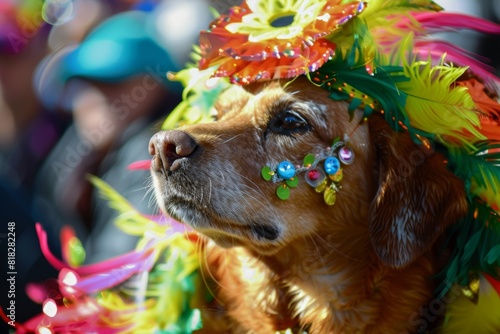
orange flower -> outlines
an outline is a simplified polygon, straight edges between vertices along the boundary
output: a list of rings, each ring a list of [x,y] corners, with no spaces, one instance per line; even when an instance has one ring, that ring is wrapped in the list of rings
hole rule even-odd
[[[340,0],[274,0],[268,1],[248,0],[240,6],[231,7],[229,14],[221,16],[211,24],[210,29],[201,33],[200,42],[202,57],[199,66],[201,70],[211,66],[218,65],[213,75],[217,77],[229,77],[232,83],[247,84],[254,81],[281,78],[290,78],[316,70],[333,56],[336,45],[327,39],[327,36],[340,30],[342,26],[364,10],[366,5],[363,1],[357,1],[342,5]]]

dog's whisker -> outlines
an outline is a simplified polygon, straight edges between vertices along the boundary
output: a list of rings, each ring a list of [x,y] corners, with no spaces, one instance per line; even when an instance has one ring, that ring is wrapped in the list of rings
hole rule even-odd
[[[212,179],[210,178],[208,178],[209,184],[209,188],[208,203],[211,203],[212,187]]]
[[[308,236],[304,237],[306,243],[307,243],[307,239],[305,238],[309,238],[311,241],[316,250],[316,254],[320,254],[322,253],[315,240],[316,239],[311,236],[313,235],[306,235]],[[326,264],[324,258],[322,257],[320,257],[321,265],[322,263],[321,268],[326,268]],[[316,234],[315,232],[316,236],[319,236]]]
[[[206,247],[202,247],[201,242],[198,242],[199,247],[204,249],[198,250],[199,258],[200,263],[204,266],[205,270],[201,270],[202,276],[203,282],[204,280],[205,285],[209,291],[215,298],[217,300],[222,304],[223,302],[217,298],[217,294],[212,289],[210,286],[211,285],[208,281],[208,278],[214,283],[215,287],[220,288],[225,288],[225,287],[212,271],[212,266],[209,265],[209,258],[212,254],[207,251]],[[214,253],[214,248],[210,250]]]
[[[222,144],[225,144],[237,138],[243,134],[239,134],[234,136],[233,136],[229,138],[222,142]]]
[[[318,232],[313,232],[313,234],[315,234],[317,242],[318,241],[320,241],[324,243],[326,247],[340,255],[347,259],[348,259],[355,262],[363,262],[363,260],[361,259],[355,258],[348,255],[342,252],[334,245],[330,244],[327,240],[324,240],[324,238],[320,236]]]
[[[253,187],[248,186],[248,187],[253,190],[257,193],[264,199],[269,203],[269,200],[267,196],[263,193],[261,189],[256,182],[255,182],[248,177],[240,173],[238,173],[239,176],[250,183]],[[242,184],[245,186],[247,186],[248,185]]]
[[[219,286],[219,282],[211,271],[211,267],[208,262],[208,256],[206,249],[203,245],[201,240],[198,240],[195,245],[196,253],[198,257],[198,261],[204,269],[200,270],[201,277],[204,284],[208,291],[214,298],[220,302],[217,298],[216,292],[212,290],[211,285],[206,276],[208,274],[209,278],[214,282],[215,286]]]
[[[154,191],[154,187],[153,182],[151,177],[150,177],[145,181],[146,185],[142,188],[139,190],[145,190],[143,195],[139,203],[140,205],[149,195],[148,207],[151,207],[151,196],[150,196]]]

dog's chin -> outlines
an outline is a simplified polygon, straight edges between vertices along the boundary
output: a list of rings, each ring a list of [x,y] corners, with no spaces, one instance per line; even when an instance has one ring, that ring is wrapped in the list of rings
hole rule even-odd
[[[168,215],[177,220],[191,227],[198,232],[213,240],[218,245],[224,248],[229,248],[239,246],[246,246],[264,254],[271,254],[276,252],[279,247],[282,235],[278,227],[269,222],[263,222],[254,220],[250,222],[232,222],[223,218],[216,213],[210,211],[209,207],[198,207],[200,205],[177,199],[173,200],[165,201],[165,209]]]

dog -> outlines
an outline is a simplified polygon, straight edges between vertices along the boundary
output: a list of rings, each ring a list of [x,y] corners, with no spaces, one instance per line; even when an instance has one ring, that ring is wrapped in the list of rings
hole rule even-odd
[[[205,238],[205,275],[211,279],[215,300],[203,315],[206,333],[270,333],[291,328],[293,332],[322,333],[413,333],[419,330],[419,309],[431,302],[436,285],[432,277],[442,269],[448,258],[441,246],[447,228],[465,215],[468,209],[463,181],[447,170],[445,158],[433,148],[415,144],[407,132],[394,132],[379,113],[364,119],[361,109],[350,116],[347,102],[331,100],[328,92],[314,85],[303,76],[292,81],[276,80],[244,86],[233,85],[221,94],[215,105],[216,120],[211,123],[191,125],[156,133],[150,141],[149,150],[152,157],[152,174],[156,197],[162,211],[196,230]],[[326,205],[320,194],[303,182],[290,191],[290,198],[284,201],[276,196],[276,183],[264,181],[261,175],[261,167],[274,165],[284,160],[299,164],[307,154],[332,144],[333,139],[347,135],[355,160],[343,168],[343,178],[334,205]],[[427,327],[440,326],[438,319]]]

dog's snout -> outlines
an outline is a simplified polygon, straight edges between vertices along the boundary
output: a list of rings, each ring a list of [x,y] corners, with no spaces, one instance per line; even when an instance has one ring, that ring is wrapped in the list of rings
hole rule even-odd
[[[149,145],[149,152],[153,157],[152,168],[156,171],[160,171],[164,170],[168,172],[173,172],[180,167],[180,160],[183,158],[189,157],[193,152],[197,146],[196,142],[190,135],[185,132],[177,130],[173,130],[171,131],[162,131],[155,134],[151,139]]]

